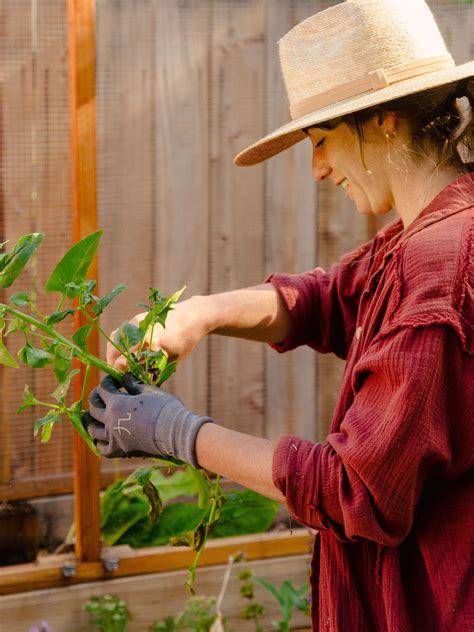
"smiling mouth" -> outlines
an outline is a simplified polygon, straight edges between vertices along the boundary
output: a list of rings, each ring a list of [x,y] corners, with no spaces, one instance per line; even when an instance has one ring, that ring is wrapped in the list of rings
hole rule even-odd
[[[339,185],[343,187],[344,189],[348,189],[347,188],[349,184],[348,180],[346,178],[340,182]]]

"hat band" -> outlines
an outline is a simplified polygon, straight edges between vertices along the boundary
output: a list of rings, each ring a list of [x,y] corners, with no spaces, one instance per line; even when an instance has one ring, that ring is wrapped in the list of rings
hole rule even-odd
[[[386,69],[381,68],[370,72],[363,77],[350,81],[326,91],[306,98],[290,106],[290,113],[293,120],[317,110],[336,103],[348,98],[358,96],[365,93],[382,89],[395,83],[440,70],[455,67],[454,61],[449,53],[444,55],[415,61]]]

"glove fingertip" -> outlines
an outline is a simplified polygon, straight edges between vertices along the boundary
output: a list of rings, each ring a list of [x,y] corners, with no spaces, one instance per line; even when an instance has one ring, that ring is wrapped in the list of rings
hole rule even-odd
[[[133,373],[127,372],[123,377],[122,381],[123,385],[129,394],[135,395],[141,393],[143,389],[143,382],[136,377]]]

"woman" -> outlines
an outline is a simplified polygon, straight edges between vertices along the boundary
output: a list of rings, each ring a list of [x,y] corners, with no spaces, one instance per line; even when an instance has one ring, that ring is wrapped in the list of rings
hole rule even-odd
[[[323,353],[331,351],[347,360],[343,384],[328,438],[319,444],[288,436],[276,443],[235,432],[187,410],[177,398],[157,388],[142,385],[128,373],[122,386],[108,377],[92,394],[85,424],[104,456],[170,455],[218,473],[285,504],[299,521],[320,531],[312,556],[313,629],[348,631],[466,631],[474,628],[472,536],[474,523],[472,490],[474,385],[473,252],[474,177],[471,153],[473,129],[469,82],[474,73],[474,62],[455,67],[424,0],[349,0],[317,14],[291,30],[280,42],[280,53],[293,121],[237,155],[237,165],[255,165],[307,137],[313,146],[313,177],[344,187],[360,213],[380,215],[394,208],[401,219],[379,232],[373,240],[341,259],[328,273],[318,269],[299,275],[276,274],[259,286],[212,296],[196,296],[179,304],[150,344],[181,360],[210,332],[267,342],[282,353],[304,343]],[[125,370],[124,360],[110,347],[107,361]]]

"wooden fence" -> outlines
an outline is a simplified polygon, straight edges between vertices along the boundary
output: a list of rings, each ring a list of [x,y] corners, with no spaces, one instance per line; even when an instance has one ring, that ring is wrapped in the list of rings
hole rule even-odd
[[[345,196],[323,183],[316,188],[311,178],[311,149],[305,142],[262,165],[246,170],[233,167],[232,158],[242,148],[288,120],[287,102],[280,74],[276,41],[295,24],[332,3],[297,0],[177,0],[97,0],[97,111],[99,224],[104,230],[99,262],[102,293],[123,281],[129,286],[102,321],[108,331],[139,311],[151,285],[167,293],[187,284],[187,295],[216,292],[261,283],[271,271],[295,272],[331,264],[343,253],[369,238],[378,227],[377,221],[360,217]],[[0,242],[37,229],[48,234],[35,266],[26,274],[25,287],[33,280],[40,288],[52,267],[71,242],[71,198],[68,100],[66,0],[3,0],[0,4],[1,37],[0,200]],[[170,387],[194,410],[210,414],[219,422],[242,431],[273,438],[289,432],[314,440],[323,440],[330,422],[343,369],[341,361],[303,348],[282,356],[263,345],[215,336],[204,341],[173,378]],[[45,446],[32,439],[32,415],[15,416],[25,382],[43,396],[53,389],[47,370],[40,378],[25,370],[1,372],[0,498],[18,498],[72,490],[71,430],[66,426],[55,429],[51,443]],[[472,57],[473,5],[463,2],[432,0],[430,4],[457,63]],[[118,474],[122,463],[104,464],[105,481]],[[54,296],[41,304],[45,312],[54,310]]]

